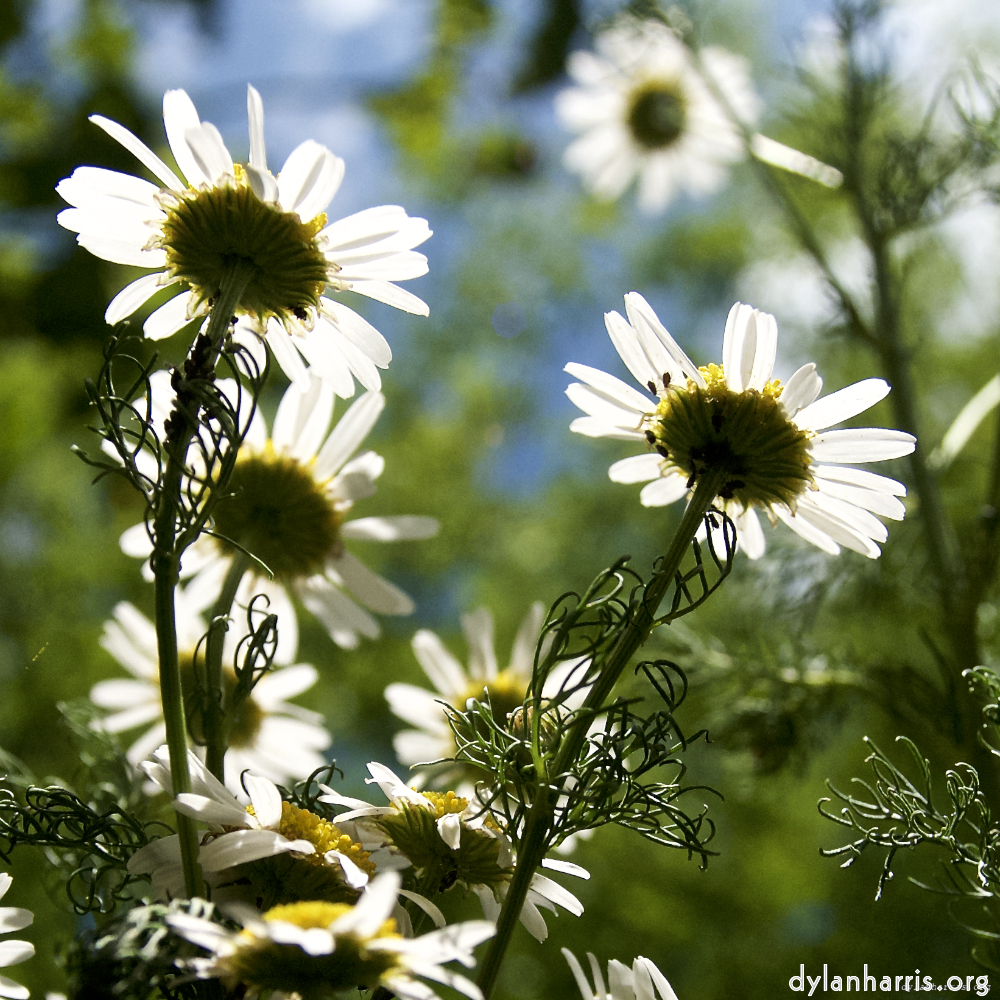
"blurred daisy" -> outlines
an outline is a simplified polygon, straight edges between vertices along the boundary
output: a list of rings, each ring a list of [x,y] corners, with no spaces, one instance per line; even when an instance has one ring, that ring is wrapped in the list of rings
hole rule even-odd
[[[279,599],[266,607],[266,613],[280,612],[281,627],[275,659],[276,668],[262,676],[232,722],[226,759],[226,781],[237,791],[241,773],[248,768],[277,782],[304,778],[327,762],[320,752],[330,746],[331,736],[322,726],[323,716],[287,702],[314,686],[319,674],[310,664],[287,665],[294,660],[297,641],[294,610],[281,591]],[[130,603],[120,602],[114,609],[113,618],[105,623],[101,644],[134,678],[99,681],[89,692],[92,702],[111,713],[95,723],[110,733],[128,732],[141,726],[149,726],[129,747],[126,757],[136,765],[165,741],[159,683],[157,638],[154,624]],[[204,605],[181,587],[175,591],[176,622],[182,681],[186,700],[194,693],[195,651],[208,628],[200,613]],[[236,689],[236,675],[231,665],[238,645],[249,632],[245,614],[235,614],[226,637],[223,658],[227,704]],[[189,730],[196,720],[188,718]]]
[[[606,327],[618,353],[638,382],[657,397],[652,400],[612,375],[572,362],[564,369],[582,381],[567,388],[568,397],[588,415],[574,420],[570,429],[585,436],[644,441],[653,452],[620,460],[609,468],[610,479],[623,483],[647,482],[639,497],[643,506],[661,506],[682,499],[706,472],[725,475],[718,496],[735,522],[740,547],[754,560],[763,554],[766,542],[755,510],[763,510],[773,525],[779,520],[814,545],[835,556],[843,546],[877,559],[888,532],[876,515],[902,520],[904,487],[893,480],[850,466],[899,458],[912,453],[916,439],[908,433],[880,428],[826,429],[872,407],[890,392],[882,379],[866,379],[817,400],[823,383],[811,362],[798,369],[784,385],[771,378],[778,333],[774,317],[737,302],[729,313],[724,336],[722,366],[696,367],[667,332],[643,297],[632,291],[625,298],[628,321],[615,311],[605,315]]]
[[[583,1000],[658,1000],[677,1000],[677,996],[667,980],[653,962],[641,956],[635,959],[631,969],[616,960],[610,960],[608,964],[608,977],[610,992],[606,987],[597,959],[591,952],[587,954],[594,981],[592,989],[579,962],[573,953],[566,948],[561,948],[562,953],[570,966]]]
[[[567,128],[582,134],[567,148],[563,161],[568,169],[582,176],[585,185],[596,197],[612,201],[622,195],[634,178],[638,180],[638,203],[644,211],[659,212],[679,194],[703,195],[718,189],[726,180],[727,166],[744,155],[743,138],[705,79],[710,81],[742,123],[753,126],[761,104],[751,85],[746,60],[718,47],[700,49],[699,66],[676,33],[660,21],[625,18],[595,38],[596,54],[579,50],[570,56],[567,69],[577,85],[558,94],[555,107]],[[839,171],[758,134],[751,144],[756,157],[833,186],[841,182]]]
[[[335,826],[314,813],[283,800],[275,784],[264,778],[246,771],[241,777],[243,803],[221,784],[189,750],[192,791],[175,797],[174,808],[208,826],[197,858],[217,900],[247,899],[263,909],[281,902],[311,899],[339,902],[355,900],[377,866],[369,851],[352,837],[353,828]],[[176,835],[155,840],[135,853],[127,864],[132,874],[148,874],[160,896],[182,895],[184,884],[178,839]],[[154,760],[139,765],[152,782],[172,796],[168,748],[163,746],[154,753]]]
[[[320,902],[304,902],[274,907],[261,916],[249,908],[230,908],[243,925],[243,931],[232,931],[205,919],[178,913],[167,918],[174,931],[211,953],[211,957],[189,962],[199,979],[218,978],[231,990],[239,986],[256,991],[274,990],[311,999],[357,989],[383,988],[407,1000],[437,1000],[436,994],[416,977],[442,983],[475,1000],[483,1000],[480,990],[465,977],[445,968],[445,962],[458,961],[470,969],[475,964],[473,949],[496,932],[493,924],[483,921],[462,922],[412,939],[399,935],[393,914],[399,889],[399,875],[387,873],[374,880],[355,905]]]
[[[35,954],[34,944],[26,941],[13,939],[0,941],[0,967],[4,968],[24,962]],[[0,933],[4,934],[21,930],[33,923],[33,914],[29,910],[18,907],[0,907]],[[0,975],[0,997],[16,1000],[25,1000],[31,995],[27,988],[5,976]],[[5,896],[12,883],[12,877],[6,873],[0,873],[0,900]]]
[[[487,918],[496,921],[515,869],[515,859],[508,840],[487,810],[454,792],[419,792],[407,786],[389,769],[377,762],[369,763],[370,783],[377,783],[389,801],[389,806],[374,806],[362,800],[345,797],[325,786],[320,801],[348,806],[348,811],[335,817],[335,823],[351,820],[379,831],[386,837],[386,846],[413,866],[423,884],[433,892],[444,892],[457,884],[476,892]],[[548,931],[539,906],[556,913],[556,904],[579,917],[584,908],[577,898],[557,882],[535,872],[519,919],[536,940],[545,941]],[[569,862],[545,859],[541,866],[587,879],[588,871]]]
[[[354,649],[360,637],[377,638],[380,630],[376,620],[347,593],[373,612],[391,615],[411,614],[415,605],[405,593],[370,570],[346,548],[346,541],[393,541],[429,538],[438,532],[438,522],[430,517],[408,516],[373,517],[345,520],[355,501],[373,495],[385,461],[371,450],[352,458],[381,413],[386,399],[378,392],[367,392],[355,402],[327,434],[334,409],[334,392],[328,381],[311,374],[305,389],[292,382],[281,400],[270,436],[259,410],[253,416],[229,485],[234,495],[220,502],[214,511],[214,536],[203,535],[185,552],[181,575],[194,577],[188,587],[215,598],[229,569],[236,543],[259,559],[274,574],[271,581],[258,570],[248,570],[241,583],[237,604],[260,592],[266,594],[279,618],[279,636],[285,624],[281,609],[289,607],[293,593],[321,621],[337,645]],[[148,559],[152,549],[146,524],[138,524],[124,533],[120,543],[127,554]]]
[[[96,114],[89,119],[128,149],[155,177],[159,184],[101,168],[79,166],[56,190],[72,207],[59,214],[58,223],[77,234],[80,245],[105,260],[154,270],[125,287],[111,302],[104,317],[112,326],[130,315],[166,285],[175,285],[180,293],[150,314],[143,327],[148,339],[168,338],[210,308],[228,264],[236,257],[254,269],[235,312],[245,318],[243,330],[262,337],[289,378],[305,386],[307,379],[304,359],[329,380],[338,396],[352,396],[355,378],[369,390],[380,389],[379,368],[387,368],[392,354],[383,336],[354,311],[322,293],[351,290],[414,314],[427,315],[427,307],[420,299],[393,283],[427,273],[426,257],[412,250],[432,235],[425,220],[411,218],[397,205],[368,209],[328,225],[325,211],[344,177],[344,161],[310,139],[293,150],[276,178],[267,170],[262,102],[254,87],[247,88],[251,159],[246,167],[234,163],[215,125],[202,121],[184,90],[167,91],[162,106],[167,140],[183,179],[125,127]]]
[[[447,721],[446,703],[463,710],[469,697],[483,701],[488,694],[494,717],[502,723],[521,708],[531,680],[535,652],[544,618],[543,605],[536,601],[523,620],[513,644],[508,665],[500,670],[494,646],[494,621],[489,609],[482,608],[461,618],[469,653],[468,668],[453,656],[434,632],[420,629],[414,636],[411,648],[437,693],[409,684],[395,682],[386,688],[385,695],[393,714],[417,728],[396,733],[392,742],[402,764],[412,765],[454,756],[454,738]],[[556,696],[582,661],[572,660],[561,664],[550,673],[542,694],[547,697]],[[584,691],[563,703],[571,709],[586,695]]]

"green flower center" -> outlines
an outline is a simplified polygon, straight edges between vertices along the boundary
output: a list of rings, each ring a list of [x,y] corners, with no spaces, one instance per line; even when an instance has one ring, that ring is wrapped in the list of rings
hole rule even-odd
[[[251,695],[240,703],[232,718],[228,742],[233,748],[249,748],[256,744],[266,714]],[[196,698],[194,654],[188,653],[180,657],[181,683],[185,701],[185,712],[188,730],[195,743],[202,745],[206,742],[200,706]],[[237,683],[235,671],[230,667],[223,667],[223,680],[226,706],[233,704]],[[203,668],[203,657],[199,656],[199,668]]]
[[[639,145],[651,150],[663,149],[675,143],[684,131],[687,123],[687,100],[678,82],[657,82],[645,86],[633,93],[627,119],[632,136]]]
[[[700,370],[708,384],[704,390],[689,380],[685,389],[669,388],[646,423],[647,439],[664,458],[666,464],[676,468],[693,480],[709,470],[724,472],[726,479],[719,496],[739,501],[745,509],[780,504],[788,506],[812,484],[811,463],[808,446],[811,435],[797,428],[789,419],[779,401],[782,389],[776,380],[767,384],[762,391],[748,390],[738,393],[727,389],[722,368],[712,365]]]
[[[233,541],[248,550],[265,564],[279,581],[306,577],[321,571],[327,558],[339,550],[342,517],[320,484],[315,481],[308,468],[293,458],[276,455],[269,446],[263,454],[252,455],[237,462],[230,481],[230,489],[234,495],[221,501],[215,509],[215,531],[229,541],[219,540],[226,552],[234,551]]]
[[[166,252],[168,273],[190,284],[199,305],[213,299],[236,260],[251,264],[255,271],[240,299],[238,311],[252,315],[263,324],[271,315],[283,320],[317,306],[331,267],[314,239],[327,222],[324,214],[304,224],[295,213],[287,213],[258,199],[246,182],[243,172],[238,167],[236,181],[203,190],[189,189],[171,198],[159,243]]]
[[[389,919],[369,938],[362,939],[351,934],[337,935],[335,949],[331,954],[309,955],[296,944],[282,944],[244,932],[240,937],[240,948],[221,962],[229,986],[241,983],[258,990],[279,989],[283,994],[298,993],[305,1000],[322,1000],[348,990],[370,988],[378,985],[382,977],[397,967],[396,957],[391,952],[369,951],[366,944],[375,938],[398,938],[395,920]],[[304,929],[328,927],[352,908],[346,904],[310,901],[274,906],[263,915],[266,922],[283,921]]]
[[[377,819],[376,823],[392,842],[410,861],[424,884],[439,892],[443,892],[459,881],[469,885],[483,884],[495,889],[512,876],[513,867],[503,868],[498,864],[500,841],[485,832],[462,823],[458,850],[450,848],[442,839],[436,825],[438,819],[449,812],[463,812],[469,802],[452,793],[424,792],[424,796],[434,806],[433,810],[403,802],[395,813]]]

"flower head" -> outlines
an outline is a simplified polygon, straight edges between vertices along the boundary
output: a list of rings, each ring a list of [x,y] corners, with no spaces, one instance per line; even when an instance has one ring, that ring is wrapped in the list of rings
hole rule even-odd
[[[32,957],[35,951],[33,943],[21,940],[11,939],[0,942],[0,967],[6,967],[18,964]],[[34,915],[28,910],[18,907],[0,907],[0,934],[20,930],[32,924]],[[0,997],[16,1000],[27,1000],[30,994],[27,988],[5,976],[0,975]],[[12,883],[12,877],[6,873],[0,873],[0,900],[6,894]]]
[[[363,801],[342,796],[326,786],[320,801],[348,806],[350,810],[335,817],[337,823],[350,820],[381,833],[386,847],[416,870],[422,882],[442,893],[457,884],[477,894],[488,919],[496,920],[517,863],[509,841],[490,813],[473,801],[454,792],[419,792],[407,786],[389,769],[374,761],[367,766],[372,776],[367,782],[378,784],[389,801],[388,806],[375,806]],[[540,942],[547,937],[547,929],[538,907],[545,907],[556,913],[555,903],[579,916],[584,908],[575,896],[556,882],[536,872],[533,878],[519,919]],[[542,866],[589,879],[588,871],[569,862],[545,859]]]
[[[213,890],[213,898],[248,901],[261,910],[280,903],[310,900],[353,902],[376,869],[377,862],[366,847],[353,837],[353,825],[338,826],[309,811],[282,799],[275,785],[265,778],[246,772],[241,777],[249,802],[241,802],[216,779],[190,750],[189,763],[193,791],[175,796],[175,809],[205,824],[208,828],[197,858]],[[129,872],[150,875],[157,890],[164,895],[178,895],[184,890],[177,836],[156,840],[135,853],[128,863]],[[151,780],[172,795],[168,748],[162,747],[141,767]]]
[[[345,592],[374,612],[392,615],[410,614],[414,602],[399,589],[367,568],[348,548],[350,541],[391,541],[428,538],[437,533],[438,521],[425,516],[394,516],[347,519],[354,502],[374,494],[376,481],[384,467],[384,460],[372,451],[355,454],[381,413],[386,399],[378,392],[368,392],[356,400],[328,434],[334,407],[334,393],[328,382],[312,374],[305,389],[294,383],[288,387],[278,408],[270,435],[260,411],[254,413],[230,481],[232,494],[215,507],[214,536],[202,535],[185,553],[181,575],[194,577],[189,586],[215,599],[237,547],[251,551],[274,575],[270,580],[258,570],[248,570],[237,594],[237,604],[245,606],[252,596],[263,592],[278,615],[278,631],[295,625],[292,615],[282,613],[293,593],[324,624],[334,641],[344,647],[355,648],[361,635],[375,639],[379,634],[378,622]],[[153,549],[145,523],[127,530],[120,541],[126,554],[147,558]],[[163,383],[153,385],[154,396]]]
[[[706,472],[720,479],[719,497],[736,524],[739,544],[752,559],[763,554],[765,543],[756,510],[763,510],[773,524],[780,519],[809,542],[834,555],[844,546],[876,559],[887,530],[874,514],[902,520],[904,487],[893,480],[840,463],[865,463],[900,458],[913,452],[916,438],[905,432],[876,428],[829,430],[832,425],[863,412],[888,395],[889,387],[882,379],[867,379],[817,400],[823,384],[814,364],[803,365],[783,384],[772,378],[778,332],[774,317],[740,303],[733,306],[726,323],[722,366],[696,367],[667,332],[643,297],[632,291],[625,298],[628,321],[615,311],[605,315],[607,330],[619,354],[638,382],[656,396],[654,401],[613,376],[584,365],[569,363],[565,370],[583,381],[569,385],[566,395],[588,415],[574,420],[571,430],[589,436],[644,441],[651,452],[618,461],[609,470],[610,479],[624,483],[648,482],[639,496],[644,506],[662,506],[681,499]]]
[[[319,676],[312,664],[292,664],[295,654],[294,610],[289,603],[280,609],[283,626],[274,660],[279,667],[262,675],[233,720],[226,759],[226,780],[232,790],[239,791],[239,775],[248,768],[275,781],[306,777],[326,762],[320,752],[330,745],[330,734],[322,727],[322,716],[287,702],[311,688]],[[124,732],[148,725],[127,750],[127,758],[136,765],[165,740],[158,676],[158,654],[155,627],[136,607],[123,601],[114,608],[113,618],[105,623],[101,644],[133,678],[99,681],[89,692],[93,703],[111,712],[96,724],[110,732]],[[185,706],[193,707],[190,697],[194,692],[196,652],[208,627],[198,609],[203,602],[180,586],[175,593],[176,620]],[[223,663],[232,663],[236,648],[247,632],[245,616],[236,615],[227,634]],[[227,666],[223,672],[228,704],[236,687],[236,671]],[[188,725],[197,727],[198,721],[189,710]]]
[[[555,108],[567,126],[581,135],[565,151],[566,168],[581,174],[587,187],[599,198],[617,199],[637,176],[639,204],[645,211],[660,211],[679,193],[703,194],[719,188],[725,179],[727,165],[744,154],[741,137],[694,64],[690,53],[677,34],[657,19],[641,21],[629,16],[599,35],[595,41],[596,54],[579,51],[570,56],[568,72],[578,85],[559,94]],[[700,52],[701,65],[743,121],[753,122],[759,103],[750,83],[745,60],[718,47],[707,47]]]
[[[609,991],[606,987],[597,958],[591,952],[587,954],[594,981],[592,989],[579,962],[571,951],[562,947],[562,953],[570,966],[583,1000],[657,1000],[677,1000],[676,994],[667,980],[653,962],[641,956],[635,959],[631,969],[616,960],[610,960],[608,964]]]
[[[399,875],[386,873],[373,880],[355,905],[305,901],[271,908],[261,916],[249,908],[231,909],[245,929],[235,933],[205,919],[177,913],[167,919],[177,933],[212,953],[212,957],[191,962],[199,978],[220,978],[229,989],[241,984],[254,990],[272,990],[298,994],[305,1000],[322,1000],[349,990],[382,987],[408,1000],[436,1000],[436,994],[415,977],[443,983],[476,1000],[481,1000],[480,990],[466,978],[443,967],[446,962],[457,961],[470,968],[474,965],[473,948],[496,932],[493,924],[483,921],[467,921],[414,938],[402,938],[392,915],[399,889]]]
[[[494,621],[489,609],[482,608],[461,618],[469,652],[467,669],[453,656],[433,631],[419,630],[412,639],[413,652],[438,694],[410,684],[394,683],[385,688],[385,696],[393,713],[418,728],[396,733],[393,743],[400,761],[408,765],[452,757],[455,751],[454,739],[448,721],[446,703],[462,711],[468,699],[489,699],[494,717],[501,725],[521,708],[532,678],[533,661],[544,615],[542,603],[535,602],[523,620],[513,644],[508,665],[500,669],[494,645]],[[543,696],[554,696],[582,661],[576,659],[559,664],[547,678]],[[578,698],[569,697],[564,705],[573,709],[585,694],[581,693]]]
[[[130,151],[160,183],[95,167],[80,167],[56,189],[72,207],[59,213],[60,224],[78,234],[78,242],[96,256],[118,263],[155,269],[122,290],[111,302],[104,317],[112,325],[132,314],[167,284],[177,286],[179,293],[148,316],[143,329],[149,339],[167,338],[210,309],[228,267],[237,259],[250,267],[250,275],[235,312],[245,318],[244,331],[264,338],[287,376],[303,386],[307,381],[304,358],[329,380],[339,396],[353,395],[355,378],[368,389],[380,389],[378,369],[387,367],[392,354],[383,337],[355,312],[323,293],[351,290],[410,312],[427,315],[425,303],[392,283],[426,273],[426,258],[412,249],[432,235],[425,220],[409,218],[397,205],[372,208],[328,225],[325,211],[344,177],[344,161],[311,139],[295,148],[276,177],[267,168],[263,129],[263,105],[255,88],[248,87],[250,158],[246,167],[234,163],[215,125],[202,121],[184,90],[167,91],[162,106],[167,140],[183,179],[125,127],[100,115],[90,119]]]

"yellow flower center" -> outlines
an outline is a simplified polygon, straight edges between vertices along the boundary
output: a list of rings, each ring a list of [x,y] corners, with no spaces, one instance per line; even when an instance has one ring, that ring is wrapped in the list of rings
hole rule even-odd
[[[679,81],[656,81],[645,84],[632,93],[626,120],[633,138],[639,145],[649,150],[661,150],[675,143],[684,132],[687,122],[687,99]]]
[[[276,905],[263,914],[263,919],[268,922],[279,921],[290,923],[303,929],[318,928],[327,928],[339,918],[351,912],[354,907],[350,904],[315,901]],[[370,938],[400,937],[395,919],[389,917]]]
[[[317,245],[316,236],[327,222],[324,214],[304,223],[297,214],[282,212],[277,206],[261,202],[252,191],[241,168],[236,167],[236,179],[203,190],[191,189],[164,197],[166,217],[158,243],[166,252],[168,273],[188,283],[195,295],[197,305],[207,302],[217,294],[223,278],[236,260],[251,264],[254,272],[238,304],[238,311],[252,316],[264,324],[271,315],[282,321],[317,305],[332,268]]]
[[[473,698],[479,701],[485,701],[484,687],[488,692],[494,718],[502,724],[510,714],[522,705],[527,686],[528,679],[519,672],[507,669],[498,673],[494,679],[488,682],[473,681],[462,695],[456,698],[453,703],[457,709],[464,710],[468,699]]]
[[[458,796],[454,791],[440,792],[429,791],[420,793],[434,806],[435,816],[439,819],[443,816],[450,813],[463,813],[468,806],[468,799]]]
[[[355,842],[332,823],[307,810],[299,808],[287,801],[282,801],[282,815],[278,830],[281,835],[290,840],[300,839],[309,841],[316,848],[316,854],[304,856],[315,863],[325,863],[322,858],[328,851],[335,850],[348,857],[358,867],[369,875],[374,874],[376,866],[370,859],[370,855],[359,843]]]
[[[699,369],[707,384],[704,389],[688,380],[684,388],[670,386],[645,424],[647,440],[664,459],[665,468],[677,468],[693,483],[708,470],[724,472],[726,479],[719,495],[724,499],[736,499],[745,509],[755,505],[766,508],[776,503],[790,506],[812,484],[811,461],[807,446],[812,435],[794,426],[779,402],[782,386],[776,379],[759,391],[750,389],[737,393],[727,388],[722,367],[712,365]]]
[[[236,542],[261,560],[280,581],[307,577],[322,570],[327,558],[338,553],[341,545],[339,533],[343,518],[321,484],[316,481],[307,467],[293,458],[275,453],[270,445],[263,451],[237,460],[230,482],[231,496],[220,501],[214,513],[215,530],[224,551],[232,552]]]

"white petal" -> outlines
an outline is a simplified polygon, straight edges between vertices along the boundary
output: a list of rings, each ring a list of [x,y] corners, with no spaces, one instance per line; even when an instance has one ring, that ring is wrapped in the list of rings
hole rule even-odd
[[[201,121],[193,103],[185,90],[167,90],[163,99],[163,120],[169,146],[177,164],[190,186],[195,187],[214,182],[214,177],[209,177],[198,162],[190,147],[186,137],[188,130],[200,129]]]
[[[242,808],[235,803],[231,804],[220,802],[202,795],[190,793],[183,793],[176,796],[174,805],[176,810],[202,822],[219,825],[248,827],[255,823],[254,819]]]
[[[557,859],[545,858],[540,865],[545,868],[576,876],[587,880],[591,877],[589,871],[576,864]]]
[[[297,588],[304,606],[321,621],[335,643],[343,648],[354,649],[358,644],[358,634],[373,639],[378,637],[380,629],[374,618],[361,608],[324,577],[313,577]]]
[[[55,189],[69,204],[81,208],[100,208],[105,206],[109,199],[114,202],[121,201],[143,206],[150,211],[150,215],[162,216],[163,212],[156,199],[160,190],[158,186],[135,176],[97,167],[82,166],[76,168],[70,178],[63,178]]]
[[[316,142],[308,140],[298,146],[289,156],[278,175],[279,203],[284,211],[297,213],[304,222],[308,222],[324,211],[336,192],[344,175],[344,161]]]
[[[390,363],[392,355],[389,345],[379,331],[353,310],[338,302],[324,297],[321,301],[321,311],[325,318],[349,341],[379,367],[386,368]]]
[[[448,813],[441,817],[436,824],[438,832],[442,840],[447,846],[453,850],[458,850],[460,845],[461,831],[462,826],[460,816],[455,813]]]
[[[861,428],[828,431],[818,434],[810,445],[812,456],[816,461],[831,462],[861,463],[896,459],[912,453],[916,442],[913,436],[905,432],[880,428]]]
[[[215,185],[233,176],[233,161],[218,130],[212,123],[204,122],[195,128],[189,128],[184,134],[187,144],[201,171],[209,180],[209,184]]]
[[[629,484],[633,483],[646,482],[652,479],[658,479],[661,475],[661,467],[663,460],[658,454],[652,453],[639,455],[620,460],[612,465],[608,471],[609,478],[615,482]]]
[[[557,882],[536,872],[532,878],[531,889],[577,916],[581,915],[584,911],[584,907],[574,895]]]
[[[664,506],[682,498],[688,490],[686,477],[681,473],[669,472],[664,476],[646,485],[640,493],[640,502],[643,506],[650,507]]]
[[[327,383],[315,375],[311,375],[304,390],[293,384],[285,392],[279,405],[272,430],[272,440],[275,450],[303,462],[309,462],[317,453],[327,432],[334,411],[334,393]]]
[[[771,378],[776,354],[777,336],[777,325],[774,316],[755,309],[754,314],[756,322],[756,344],[751,374],[747,382],[747,387],[761,392]]]
[[[540,942],[544,942],[548,936],[548,931],[544,919],[536,906],[530,898],[526,898],[520,914],[520,921],[527,931]]]
[[[803,430],[819,430],[850,418],[866,410],[884,398],[890,392],[890,387],[884,380],[873,378],[853,384],[814,402],[802,409],[794,418],[794,423]]]
[[[372,610],[383,614],[396,615],[407,615],[413,613],[414,607],[412,599],[402,591],[369,569],[350,553],[345,552],[341,557],[329,560],[327,567],[328,575],[336,574],[338,584],[342,582],[358,600]]]
[[[829,554],[835,556],[840,553],[840,547],[828,534],[800,516],[794,516],[784,507],[777,506],[773,508],[776,516],[804,539]]]
[[[329,382],[336,395],[346,399],[354,396],[355,386],[350,363],[340,345],[345,339],[342,333],[321,315],[313,329],[303,336],[295,338],[295,344],[312,367],[313,371]]]
[[[633,431],[640,427],[646,414],[651,412],[652,408],[647,401],[645,409],[638,410],[633,407],[626,408],[618,399],[601,391],[579,383],[571,383],[565,390],[566,396],[579,408],[590,416],[599,418],[602,422]]]
[[[315,852],[315,848],[310,842],[303,840],[291,841],[272,830],[256,829],[227,833],[217,838],[202,848],[199,853],[199,861],[204,870],[209,872],[218,871],[240,864],[289,852],[311,854]]]
[[[442,912],[435,904],[425,897],[415,892],[403,889],[399,894],[413,902],[416,905],[431,918],[436,928],[442,929],[448,925]]]
[[[0,997],[10,998],[10,1000],[27,1000],[30,995],[28,988],[18,983],[6,976],[0,975]]]
[[[817,484],[820,492],[894,520],[902,520],[905,515],[905,507],[897,498],[883,491],[865,489],[825,479],[819,479]]]
[[[0,943],[0,967],[6,967],[20,963],[32,957],[35,952],[34,945],[29,942],[18,940],[7,940]]]
[[[810,507],[815,507],[837,518],[854,530],[877,542],[886,542],[888,535],[887,528],[879,519],[865,509],[836,497],[823,491],[811,491],[806,496],[799,499],[799,507],[804,501]]]
[[[0,933],[7,933],[21,930],[33,923],[34,915],[30,910],[19,907],[2,907],[0,911]]]
[[[368,392],[357,400],[341,418],[318,454],[314,468],[314,475],[320,480],[333,476],[361,444],[379,417],[385,405],[385,397],[375,392]]]
[[[414,315],[429,316],[429,308],[425,302],[417,296],[389,281],[372,279],[373,280],[352,281],[350,290]]]
[[[575,956],[569,949],[562,947],[561,952],[569,965],[581,995],[582,1000],[594,1000],[595,995],[587,980],[582,968]],[[603,991],[596,995],[597,1000],[604,1000]]]
[[[780,401],[789,417],[794,417],[797,412],[812,403],[818,396],[823,384],[822,380],[816,373],[816,364],[809,363],[796,370],[784,386],[780,397]]]
[[[143,332],[148,339],[155,341],[168,338],[179,331],[191,321],[188,311],[193,299],[193,293],[189,291],[183,291],[150,314],[143,326]]]
[[[258,91],[253,86],[248,84],[247,103],[250,147],[249,152],[249,164],[260,172],[267,172],[266,148],[264,137],[264,114],[262,100]]]
[[[339,863],[344,875],[345,881],[352,887],[356,889],[363,888],[369,881],[368,875],[363,871],[346,855],[338,851],[332,850],[323,855],[326,862],[331,863],[331,859],[335,859]]]
[[[414,634],[411,644],[414,654],[428,678],[439,692],[449,697],[457,696],[463,694],[468,686],[469,680],[460,662],[449,652],[435,633],[429,630],[423,629]]]
[[[588,416],[577,418],[570,423],[570,431],[590,437],[597,438],[604,437],[613,439],[633,441],[646,441],[645,436],[641,431],[625,429],[614,425],[599,417]]]
[[[655,371],[642,349],[637,335],[631,325],[616,311],[611,311],[604,316],[607,331],[619,355],[639,384],[648,387],[649,382],[658,385],[664,373]]]
[[[296,697],[312,687],[318,679],[318,672],[314,666],[304,663],[267,672],[253,688],[253,698],[267,711],[277,710],[278,706],[287,699]]]
[[[119,539],[120,548],[124,554],[137,558],[147,558],[152,552],[152,543],[145,523],[139,523],[124,531]]]
[[[127,149],[168,188],[179,192],[184,190],[186,186],[168,166],[140,140],[125,127],[100,115],[92,115],[88,119],[102,129]]]
[[[611,375],[597,369],[575,363],[565,365],[564,370],[618,403],[628,409],[635,410],[640,413],[654,412],[656,404],[622,381]]]
[[[815,476],[825,479],[852,484],[867,489],[891,494],[897,496],[906,496],[906,487],[894,480],[863,470],[840,466],[815,465],[811,468]]]
[[[440,526],[437,520],[429,517],[400,515],[402,516],[376,517],[356,519],[345,523],[340,531],[344,539],[359,539],[386,542],[430,538],[437,534]]]
[[[81,234],[77,239],[78,244],[100,258],[116,263],[146,268],[162,268],[166,263],[166,252],[161,249],[146,250],[137,244],[109,238]]]
[[[756,512],[751,508],[733,518],[737,529],[737,537],[738,545],[751,560],[759,559],[764,554],[766,545],[765,538]],[[724,551],[724,548],[716,551]]]
[[[277,829],[281,821],[282,813],[282,802],[281,797],[274,783],[266,779],[248,773],[243,776],[243,782],[251,800],[256,818],[261,827],[272,829]]]
[[[673,375],[682,375],[692,379],[696,384],[704,388],[705,382],[698,369],[665,328],[645,299],[638,292],[630,292],[625,297],[626,311],[629,319],[636,331],[648,357],[656,368],[658,354],[653,354],[651,335],[666,353],[671,363],[663,370]]]
[[[388,872],[380,875],[370,882],[351,911],[336,920],[330,927],[331,932],[337,935],[352,933],[360,937],[372,937],[392,912],[400,886],[400,876],[394,872]]]
[[[146,275],[127,285],[112,299],[105,313],[105,320],[108,325],[115,325],[130,315],[138,309],[162,287],[161,280],[165,277],[161,274],[155,273]]]
[[[742,392],[744,388],[743,374],[745,365],[744,358],[747,353],[745,345],[750,321],[754,311],[751,306],[737,302],[731,309],[728,315],[724,333],[723,356],[723,367],[728,388],[735,392]],[[756,325],[754,323],[751,335],[755,341],[756,335]],[[752,352],[750,356],[752,368]]]
[[[396,682],[387,686],[384,695],[393,714],[410,724],[446,737],[450,732],[440,694],[436,694],[413,685]]]

